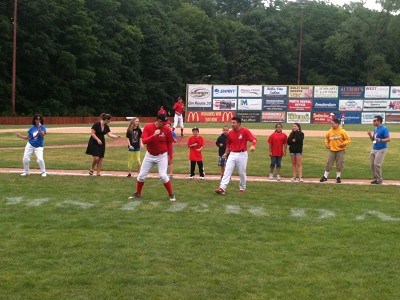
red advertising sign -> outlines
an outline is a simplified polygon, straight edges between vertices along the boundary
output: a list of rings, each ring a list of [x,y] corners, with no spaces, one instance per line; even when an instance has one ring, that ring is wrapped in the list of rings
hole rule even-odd
[[[264,122],[284,122],[286,118],[286,113],[281,111],[264,111],[263,113],[262,111],[261,121]]]
[[[291,111],[312,111],[312,100],[310,99],[289,99],[288,102],[288,110]]]
[[[332,118],[331,113],[327,112],[316,112],[312,113],[312,121],[310,122],[317,124],[328,124],[331,122]]]
[[[186,117],[186,122],[193,123],[201,123],[216,122],[221,123],[225,122],[229,123],[230,122],[232,117],[236,116],[236,111],[189,111],[186,113],[187,119]]]

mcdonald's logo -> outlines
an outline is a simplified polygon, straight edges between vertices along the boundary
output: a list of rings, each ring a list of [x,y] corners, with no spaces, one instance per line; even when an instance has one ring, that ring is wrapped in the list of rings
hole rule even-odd
[[[199,114],[198,112],[190,111],[188,114],[187,118],[187,122],[199,122],[200,118],[199,120]]]
[[[230,112],[225,112],[227,111],[223,112],[222,117],[222,122],[226,122],[231,120],[233,116],[233,113],[229,111]]]

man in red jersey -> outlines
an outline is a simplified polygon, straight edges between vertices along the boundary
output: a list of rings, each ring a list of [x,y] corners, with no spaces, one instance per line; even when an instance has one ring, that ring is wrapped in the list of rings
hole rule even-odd
[[[142,141],[147,147],[147,151],[143,160],[140,171],[137,178],[137,185],[136,192],[129,197],[129,199],[142,198],[142,189],[146,178],[153,166],[157,164],[159,176],[168,192],[170,201],[175,201],[176,199],[173,191],[171,182],[167,172],[168,163],[173,159],[173,141],[172,133],[169,127],[165,126],[168,119],[165,114],[158,115],[155,123],[149,123],[145,125],[142,135]]]
[[[233,117],[231,120],[231,124],[232,130],[228,134],[226,142],[226,150],[222,157],[224,158],[228,157],[226,164],[225,171],[220,183],[220,187],[215,190],[218,194],[224,195],[227,185],[228,185],[235,166],[237,167],[240,178],[239,187],[239,192],[244,193],[246,189],[246,170],[248,157],[247,146],[247,142],[251,141],[252,145],[249,149],[252,152],[254,152],[257,140],[253,135],[247,128],[241,127],[241,117]]]
[[[178,98],[177,96],[177,101],[174,105],[173,108],[175,112],[173,129],[174,131],[177,126],[178,122],[181,130],[181,136],[183,137],[184,124],[183,121],[183,112],[185,109],[184,102],[183,104],[183,100],[180,96]]]

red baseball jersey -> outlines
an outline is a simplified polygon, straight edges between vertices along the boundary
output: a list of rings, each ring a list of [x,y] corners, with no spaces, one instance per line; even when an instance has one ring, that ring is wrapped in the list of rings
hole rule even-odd
[[[161,109],[158,111],[158,115],[163,114],[167,115],[167,113],[165,109]]]
[[[250,142],[256,139],[250,131],[246,128],[241,127],[239,130],[230,130],[227,137],[227,149],[228,149],[233,152],[247,151],[247,142],[250,141]]]
[[[286,134],[282,132],[280,133],[274,132],[274,133],[270,135],[267,141],[271,146],[272,157],[273,156],[283,156],[283,146],[287,144],[287,136]]]
[[[176,114],[177,112],[180,116],[184,110],[185,107],[183,102],[179,102],[179,101],[175,103],[173,107],[173,108],[175,111]]]
[[[190,150],[189,153],[189,160],[194,161],[202,161],[202,152],[196,150],[204,146],[204,140],[202,136],[198,135],[197,137],[193,136],[189,137],[187,144]],[[197,143],[197,145],[193,147],[190,147],[190,145],[194,144]]]
[[[157,136],[154,136],[154,132],[158,129],[154,123],[146,124],[143,130],[142,137],[143,144],[146,144],[148,152],[152,155],[158,155],[168,151],[169,158],[173,159],[173,139],[171,129],[167,126],[160,128],[161,133]]]

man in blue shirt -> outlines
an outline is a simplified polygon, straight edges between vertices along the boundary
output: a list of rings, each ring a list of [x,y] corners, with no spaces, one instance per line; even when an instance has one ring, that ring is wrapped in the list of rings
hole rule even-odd
[[[47,177],[46,171],[45,164],[43,157],[44,143],[44,137],[46,134],[46,127],[43,125],[44,123],[43,117],[40,115],[35,115],[32,120],[32,127],[28,131],[27,135],[22,135],[19,133],[15,134],[20,138],[28,141],[25,148],[23,159],[24,172],[20,176],[25,176],[29,175],[29,165],[31,156],[34,152],[38,160],[37,161],[41,171],[42,177]]]
[[[374,179],[370,184],[382,184],[382,166],[387,149],[387,143],[391,141],[389,131],[386,126],[383,125],[383,120],[381,116],[375,116],[373,119],[373,123],[375,127],[373,135],[369,130],[368,135],[373,143],[372,149],[370,153],[370,166],[372,174]]]

